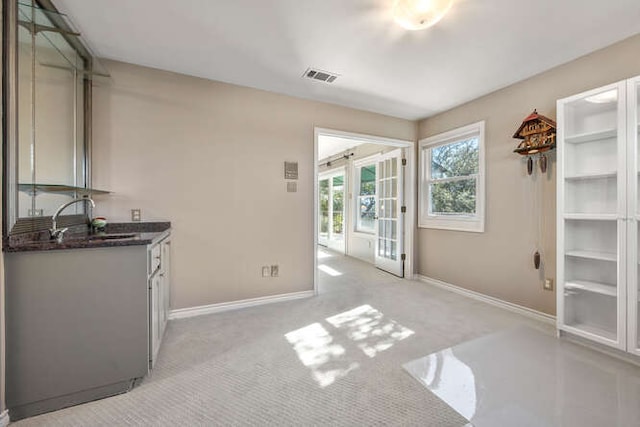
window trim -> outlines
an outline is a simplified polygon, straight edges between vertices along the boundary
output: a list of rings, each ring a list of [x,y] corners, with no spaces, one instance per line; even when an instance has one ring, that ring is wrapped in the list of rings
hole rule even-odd
[[[418,207],[419,211],[418,220],[418,228],[425,228],[484,233],[486,195],[485,190],[485,120],[458,128],[423,139],[419,141],[419,176]],[[476,178],[476,215],[446,215],[430,214],[429,181],[430,165],[429,161],[431,149],[463,140],[472,137],[477,137],[479,150],[479,166]]]

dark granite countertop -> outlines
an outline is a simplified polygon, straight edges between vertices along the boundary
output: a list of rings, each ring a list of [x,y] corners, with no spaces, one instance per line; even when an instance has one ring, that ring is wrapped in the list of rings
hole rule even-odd
[[[52,240],[48,230],[36,232],[11,235],[3,247],[5,252],[41,251],[113,247],[141,245],[147,245],[152,244],[162,239],[169,234],[171,227],[171,222],[134,222],[130,223],[114,223],[107,226],[104,232],[91,233],[88,226],[84,225],[71,227],[65,234],[62,244]]]

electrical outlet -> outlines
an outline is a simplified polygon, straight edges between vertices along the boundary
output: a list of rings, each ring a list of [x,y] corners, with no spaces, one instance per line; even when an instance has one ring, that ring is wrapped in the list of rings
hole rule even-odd
[[[269,266],[263,266],[262,269],[262,277],[270,277],[271,275],[271,267]]]
[[[553,283],[553,279],[545,279],[543,286],[544,291],[545,290],[552,291],[554,288]]]
[[[141,209],[137,208],[139,209],[131,209],[131,220],[135,222],[137,222],[141,221]]]
[[[270,269],[271,277],[278,277],[279,273],[279,266],[277,265],[271,265]]]

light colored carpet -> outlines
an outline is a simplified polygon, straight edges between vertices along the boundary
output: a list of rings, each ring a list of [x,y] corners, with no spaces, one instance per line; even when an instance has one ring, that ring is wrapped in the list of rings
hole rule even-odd
[[[401,369],[406,362],[486,334],[523,324],[541,328],[545,326],[513,313],[417,282],[403,281],[358,260],[335,255],[318,261],[342,274],[334,277],[319,271],[321,295],[317,297],[170,322],[154,370],[141,385],[128,393],[20,421],[15,426],[183,426],[213,425],[246,426],[356,426],[379,425],[424,426],[464,426],[466,420]]]

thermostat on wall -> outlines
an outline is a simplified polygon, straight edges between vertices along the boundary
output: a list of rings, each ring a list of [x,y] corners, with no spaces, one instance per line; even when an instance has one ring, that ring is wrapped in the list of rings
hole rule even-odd
[[[285,179],[298,179],[298,162],[289,162],[285,161],[284,164],[284,174]]]

